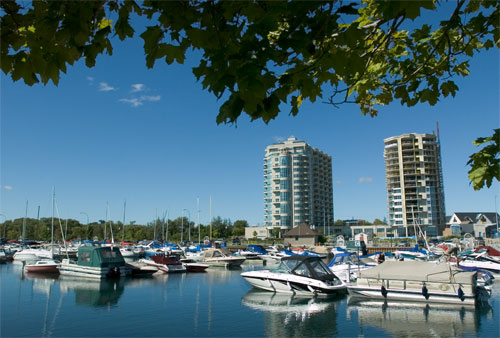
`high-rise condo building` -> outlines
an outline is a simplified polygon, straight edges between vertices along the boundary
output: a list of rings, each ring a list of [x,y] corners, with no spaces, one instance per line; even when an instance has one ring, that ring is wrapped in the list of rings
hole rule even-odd
[[[388,205],[389,225],[397,227],[399,236],[407,236],[414,233],[414,225],[419,224],[423,231],[427,231],[427,235],[435,236],[441,233],[445,226],[445,208],[439,139],[433,134],[419,134],[411,133],[385,139],[384,157],[385,161],[387,194],[388,198]]]
[[[304,141],[299,141],[293,136],[284,142],[271,145],[266,148],[264,162],[264,211],[265,217],[264,224],[268,227],[288,229],[304,223],[315,228],[320,231],[333,224],[334,217],[333,208],[332,173],[332,161],[331,157],[317,149],[313,148]]]

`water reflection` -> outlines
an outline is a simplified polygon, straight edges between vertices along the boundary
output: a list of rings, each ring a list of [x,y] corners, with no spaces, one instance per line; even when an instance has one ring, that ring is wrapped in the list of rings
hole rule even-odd
[[[48,297],[50,294],[51,288],[56,282],[59,276],[59,273],[42,273],[26,272],[21,275],[21,279],[28,279],[33,281],[33,291],[44,294]]]
[[[109,307],[117,304],[124,291],[124,279],[110,279],[100,280],[77,278],[68,278],[65,276],[61,276],[59,281],[61,293],[65,294],[72,290],[75,295],[75,303],[79,305],[85,305],[97,307]]]
[[[354,322],[356,315],[360,327],[364,327],[371,326],[379,328],[392,335],[397,336],[412,336],[416,335],[423,336],[452,337],[477,334],[481,323],[481,317],[491,315],[492,311],[491,306],[486,304],[479,307],[448,304],[432,304],[405,302],[388,302],[373,300],[362,300],[354,298],[348,298],[348,317],[352,317]]]
[[[332,336],[336,331],[336,307],[340,298],[322,298],[300,297],[293,295],[267,292],[252,289],[242,297],[242,304],[253,309],[264,312],[265,330],[267,336],[293,337],[316,336]]]

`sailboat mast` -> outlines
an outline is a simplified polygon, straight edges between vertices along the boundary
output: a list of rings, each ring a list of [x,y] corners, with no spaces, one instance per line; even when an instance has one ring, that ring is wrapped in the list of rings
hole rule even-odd
[[[199,235],[199,243],[197,244],[201,244],[201,238],[200,221],[200,217],[199,200],[199,196],[197,199],[197,213],[198,215],[197,220],[197,224]]]
[[[106,213],[104,229],[104,243],[106,240],[107,227],[108,217],[108,210],[109,204],[110,203],[106,202]]]
[[[210,217],[209,215],[210,219],[210,242],[212,239],[212,197],[210,194]]]
[[[22,235],[22,237],[23,242],[26,238],[26,221],[28,210],[28,200],[26,201],[25,216],[23,220]]]
[[[111,248],[113,248],[114,242],[114,237],[112,227],[112,222],[110,222],[110,226],[111,242]]]
[[[126,200],[125,198],[124,205],[123,218],[123,222],[122,226],[123,226],[122,238],[122,242],[124,241],[125,235],[125,223],[126,207]]]
[[[53,187],[52,200],[52,209],[51,228],[51,258],[55,257],[54,256],[54,219],[55,201],[55,187]]]
[[[166,224],[166,230],[165,239],[167,243],[168,241],[168,233],[169,221],[168,216],[169,218],[168,213],[168,209],[166,212],[167,223]]]

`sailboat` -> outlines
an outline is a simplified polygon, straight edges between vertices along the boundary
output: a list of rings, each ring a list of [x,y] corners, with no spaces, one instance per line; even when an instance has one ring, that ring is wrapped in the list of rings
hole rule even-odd
[[[29,272],[44,273],[59,273],[59,267],[61,262],[54,260],[54,216],[55,194],[55,189],[53,189],[52,206],[52,210],[51,233],[51,247],[49,259],[45,259],[34,262],[36,263],[25,265],[25,271]]]

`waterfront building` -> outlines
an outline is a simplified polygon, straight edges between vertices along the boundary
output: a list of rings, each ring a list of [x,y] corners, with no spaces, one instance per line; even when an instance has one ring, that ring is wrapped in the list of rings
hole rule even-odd
[[[456,212],[448,219],[445,235],[454,236],[461,236],[468,233],[476,237],[487,237],[485,238],[498,237],[497,232],[498,234],[498,220],[500,217],[497,212]]]
[[[264,225],[273,229],[275,237],[280,237],[283,232],[300,224],[304,223],[316,230],[326,233],[334,221],[332,179],[332,157],[298,139],[290,137],[285,142],[273,144],[266,148],[264,162]]]
[[[385,161],[389,224],[395,229],[398,236],[414,235],[414,224],[419,224],[423,230],[430,236],[436,236],[441,234],[445,226],[445,209],[439,138],[432,134],[420,134],[410,133],[385,139],[384,157]]]

